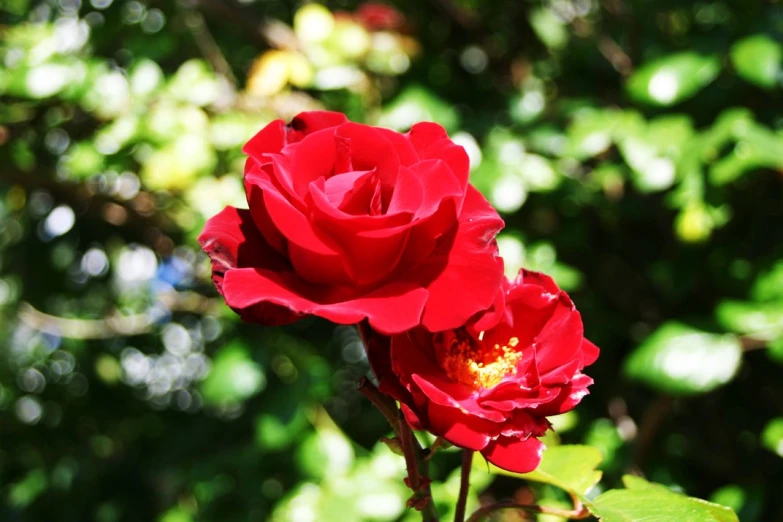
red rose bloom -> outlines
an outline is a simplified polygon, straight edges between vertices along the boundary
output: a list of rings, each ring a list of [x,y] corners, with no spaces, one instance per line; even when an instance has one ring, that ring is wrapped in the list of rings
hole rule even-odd
[[[371,2],[361,4],[356,12],[356,17],[361,24],[368,29],[373,31],[390,30],[395,30],[401,28],[405,23],[405,18],[398,10],[391,6],[379,3]]]
[[[463,148],[454,144],[440,125],[420,122],[406,134],[349,122],[343,114],[327,112],[300,113],[288,126],[278,120],[269,124],[245,145],[246,161],[244,179],[249,211],[229,207],[209,220],[198,240],[212,260],[214,282],[228,304],[246,320],[270,324],[285,324],[305,315],[315,315],[345,325],[367,320],[374,329],[390,335],[421,325],[432,332],[457,327],[493,304],[504,276],[494,237],[504,224],[496,212],[468,181],[469,160]]]
[[[587,387],[594,381],[580,371],[598,357],[598,348],[584,338],[581,318],[567,294],[558,288],[550,277],[536,272],[522,271],[517,279],[508,285],[505,295],[505,307],[500,304],[471,326],[433,334],[419,330],[391,337],[390,346],[379,336],[373,336],[368,345],[370,361],[380,381],[380,389],[399,400],[408,423],[415,429],[427,429],[460,447],[481,452],[490,462],[506,470],[522,473],[535,469],[539,463],[544,446],[538,439],[551,426],[545,417],[570,411],[588,392]]]

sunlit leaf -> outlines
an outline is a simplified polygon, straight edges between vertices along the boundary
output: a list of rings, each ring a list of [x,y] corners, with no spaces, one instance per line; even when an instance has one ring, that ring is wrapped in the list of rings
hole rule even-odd
[[[596,469],[602,460],[600,451],[590,446],[572,445],[561,445],[547,448],[537,469],[531,473],[519,474],[503,470],[490,464],[490,469],[495,473],[553,485],[577,496],[584,497],[591,488],[600,481],[602,473]],[[483,458],[477,456],[474,460],[474,466],[481,467],[487,466]]]
[[[670,522],[675,520],[679,522],[740,522],[731,508],[677,493],[661,485],[648,482],[638,477],[626,476],[622,479],[627,489],[618,489],[607,491],[595,499],[588,507],[602,522]]]
[[[711,56],[705,56],[689,51],[680,53],[668,55],[642,65],[628,80],[627,87],[629,94],[638,101],[654,105],[667,106],[675,104],[694,95],[701,89],[713,81],[719,73],[720,65],[718,58]]]
[[[761,440],[764,447],[782,457],[783,457],[783,416],[772,420],[767,424],[762,433]]]
[[[630,377],[660,391],[675,394],[695,394],[707,392],[730,381],[738,370],[741,360],[741,345],[735,336],[714,334],[698,330],[680,323],[668,322],[661,326],[651,335],[630,355],[625,364],[625,373]]]
[[[201,384],[201,392],[206,403],[224,406],[235,405],[240,403],[261,391],[267,382],[261,367],[251,359],[248,349],[243,344],[235,343],[224,347],[215,355],[210,372]]]
[[[722,325],[728,329],[743,334],[752,334],[756,337],[768,339],[774,339],[783,334],[783,304],[775,301],[763,303],[758,303],[746,301],[722,301],[716,309],[716,316]]]
[[[781,60],[783,56],[783,49],[779,43],[764,35],[754,35],[735,43],[731,50],[732,63],[738,74],[747,80],[762,87],[769,88],[773,87],[777,84],[781,71]]]

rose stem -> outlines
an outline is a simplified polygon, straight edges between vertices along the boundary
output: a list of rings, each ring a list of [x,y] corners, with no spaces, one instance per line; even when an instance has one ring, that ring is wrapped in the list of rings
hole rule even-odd
[[[413,491],[413,495],[409,501],[409,505],[422,512],[422,522],[438,522],[438,516],[432,498],[427,471],[428,463],[422,459],[421,448],[412,431],[400,410],[399,413],[400,439],[408,473],[408,486]]]
[[[549,514],[554,515],[573,520],[578,520],[588,518],[591,514],[581,504],[581,502],[577,502],[573,510],[566,510],[553,507],[534,505],[519,504],[511,502],[504,502],[482,507],[471,515],[466,522],[480,522],[493,512],[507,509],[523,511],[534,513]]]
[[[464,522],[468,494],[470,486],[470,475],[473,457],[473,451],[465,449],[462,453],[461,477],[459,495],[456,507],[454,522]]]
[[[366,377],[362,377],[358,383],[358,389],[365,397],[369,399],[372,403],[384,416],[391,426],[396,437],[400,437],[400,422],[397,413],[397,409],[394,401],[381,393]]]

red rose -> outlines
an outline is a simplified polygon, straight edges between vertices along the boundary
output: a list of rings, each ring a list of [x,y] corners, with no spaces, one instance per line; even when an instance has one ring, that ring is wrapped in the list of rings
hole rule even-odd
[[[350,122],[342,114],[327,112],[300,113],[288,126],[278,120],[269,124],[243,147],[248,157],[244,177],[249,211],[229,207],[208,221],[198,241],[212,259],[214,282],[228,304],[246,320],[270,324],[285,324],[305,315],[316,315],[344,325],[367,319],[375,330],[389,334],[402,332],[421,324],[430,331],[456,328],[493,303],[503,281],[502,268],[494,237],[504,224],[496,212],[468,181],[469,160],[463,148],[454,144],[440,125],[419,122],[406,134]]]
[[[387,30],[395,30],[401,28],[405,23],[405,18],[398,10],[391,6],[379,3],[371,2],[367,2],[358,7],[355,15],[358,21],[365,27],[370,30],[376,31]]]
[[[559,289],[550,277],[536,272],[522,271],[517,279],[507,286],[504,307],[501,303],[472,326],[433,334],[419,330],[391,337],[389,351],[388,338],[373,335],[368,344],[370,361],[380,381],[380,389],[399,400],[408,423],[415,429],[427,429],[460,447],[481,452],[490,462],[506,470],[522,473],[536,469],[545,446],[537,439],[551,426],[545,417],[569,411],[588,393],[587,388],[594,381],[580,371],[598,357],[598,348],[584,338],[581,318],[567,294]]]

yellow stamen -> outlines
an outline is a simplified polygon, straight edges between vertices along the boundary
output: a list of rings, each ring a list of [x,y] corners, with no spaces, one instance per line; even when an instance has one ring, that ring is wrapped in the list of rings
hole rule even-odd
[[[449,377],[464,384],[477,388],[491,388],[497,385],[505,376],[517,373],[517,364],[521,359],[523,354],[515,349],[519,343],[519,339],[515,337],[510,338],[506,345],[495,344],[491,347],[483,343],[484,332],[480,333],[477,340],[472,337],[463,329],[435,334],[435,350],[437,359]]]

